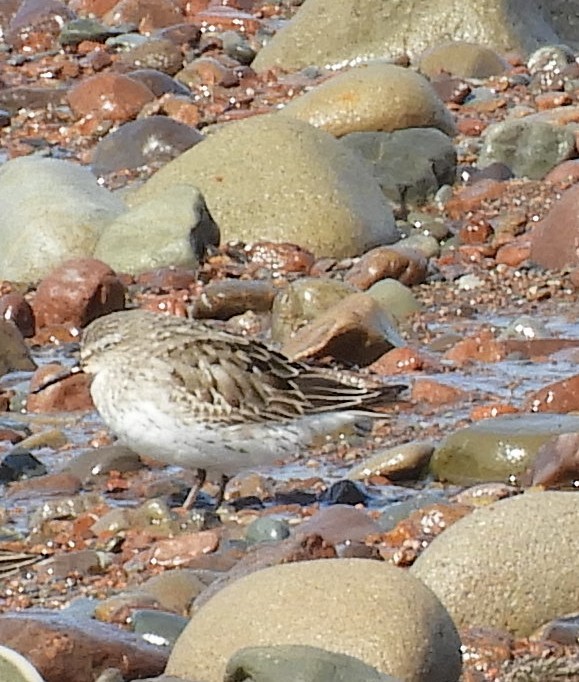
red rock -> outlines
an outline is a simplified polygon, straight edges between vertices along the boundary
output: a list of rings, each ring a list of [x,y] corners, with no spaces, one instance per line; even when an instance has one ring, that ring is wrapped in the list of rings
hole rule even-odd
[[[175,289],[186,289],[190,286],[196,283],[197,279],[194,271],[183,268],[170,266],[161,268],[140,274],[136,279],[136,283],[154,290],[163,291],[169,291]]]
[[[73,374],[51,385],[37,393],[31,393],[50,379],[61,375],[67,371],[63,366],[53,363],[39,368],[32,377],[30,388],[31,392],[27,399],[27,412],[37,413],[58,412],[84,410],[90,410],[94,408],[89,392],[90,378],[82,373]]]
[[[235,71],[221,63],[218,59],[211,57],[200,57],[187,65],[178,75],[178,80],[182,81],[192,88],[198,85],[219,85],[225,87],[233,87],[239,84],[239,77]]]
[[[507,354],[504,344],[496,340],[490,330],[482,330],[478,335],[461,340],[445,353],[445,359],[450,360],[460,366],[470,362],[497,362],[503,359]]]
[[[92,116],[100,120],[111,120],[118,123],[125,122],[135,117],[141,110],[145,104],[154,100],[154,96],[150,89],[143,84],[124,75],[111,73],[100,73],[90,78],[80,81],[71,88],[68,94],[68,100],[73,113],[77,116]]]
[[[373,298],[364,293],[355,293],[349,295],[297,331],[295,335],[285,343],[282,351],[286,356],[296,360],[317,357],[332,357],[351,365],[367,366],[395,345],[386,338],[385,331],[389,326],[394,329],[387,315]]]
[[[573,187],[563,193],[560,200],[552,205],[546,216],[533,229],[531,233],[531,260],[545,268],[557,270],[570,266],[579,265],[579,255],[578,251],[579,239],[579,187]]]
[[[474,184],[467,186],[462,189],[447,203],[445,208],[447,212],[452,219],[461,219],[463,212],[472,211],[479,207],[482,202],[498,198],[504,193],[505,189],[504,183],[497,180],[489,179],[482,179]]]
[[[89,258],[80,258],[67,261],[53,271],[39,283],[34,303],[34,309],[38,328],[50,325],[66,324],[72,327],[83,327],[98,317],[123,309],[125,305],[125,288],[112,269],[100,260]]]
[[[98,18],[102,17],[114,7],[118,0],[71,0],[68,7],[82,16],[88,16],[93,15]]]
[[[215,551],[219,545],[219,534],[211,530],[194,533],[184,533],[174,538],[157,541],[149,548],[142,552],[125,564],[125,568],[129,569],[150,564],[167,567],[188,566],[198,557]]]
[[[27,658],[37,669],[46,682],[78,682],[82,680],[94,680],[107,668],[118,668],[125,679],[139,679],[162,674],[170,652],[165,648],[146,643],[141,637],[111,625],[104,624],[87,617],[67,616],[64,611],[30,610],[24,612],[5,613],[0,618],[0,640],[4,645],[14,649]]]
[[[104,17],[104,22],[115,26],[125,24],[137,24],[141,33],[149,33],[157,29],[180,23],[183,19],[183,15],[179,10],[177,3],[172,0],[120,0]]]
[[[463,390],[447,384],[429,379],[421,379],[415,381],[412,388],[411,397],[411,401],[421,404],[441,405],[454,403],[465,399],[468,394]]]
[[[29,338],[35,335],[35,320],[34,313],[30,305],[21,294],[14,292],[0,297],[0,316],[7,320],[11,320],[17,327],[25,338]]]
[[[552,383],[540,389],[532,394],[526,401],[525,408],[535,412],[546,412],[565,413],[579,410],[579,374],[566,379]]]
[[[458,116],[456,120],[456,125],[459,133],[467,136],[478,137],[484,132],[488,124],[481,119],[470,116]]]
[[[401,348],[394,348],[383,355],[369,366],[369,370],[375,373],[385,375],[404,374],[409,372],[422,370],[424,365],[424,358],[420,352],[415,349],[407,347]]]
[[[283,274],[290,273],[301,273],[308,274],[311,270],[315,262],[315,258],[313,254],[299,246],[290,243],[282,242],[256,242],[246,247],[245,253],[252,266],[258,268],[266,268]]]
[[[539,111],[544,111],[571,104],[573,100],[569,93],[565,92],[546,92],[536,95],[535,99],[535,103]]]
[[[339,504],[318,510],[315,514],[299,525],[294,532],[296,539],[302,539],[308,536],[317,535],[330,544],[334,545],[345,542],[359,541],[363,542],[368,535],[380,533],[380,527],[369,517],[365,511],[349,506]]]
[[[490,404],[477,406],[472,409],[469,416],[474,421],[491,418],[505,414],[514,414],[520,411],[512,405],[501,403],[492,403]]]
[[[465,225],[459,230],[458,237],[461,244],[484,244],[493,234],[493,230],[491,226],[484,218],[479,215],[468,219]]]
[[[168,94],[163,97],[161,102],[162,110],[169,116],[180,122],[193,127],[197,127],[201,120],[201,114],[199,106],[189,101],[189,99],[182,96]]]
[[[75,18],[75,14],[60,0],[24,0],[13,17],[6,33],[6,42],[12,47],[18,49],[26,48],[34,50],[41,49],[47,49],[53,46],[56,38],[60,33],[63,23]]]
[[[362,256],[358,262],[352,267],[345,277],[345,281],[362,290],[366,290],[376,282],[382,279],[389,278],[396,279],[407,286],[421,283],[425,280],[427,272],[427,260],[423,255],[414,249],[394,246],[390,247],[385,246],[373,249]]]
[[[545,182],[557,183],[567,181],[576,182],[579,178],[579,159],[569,159],[564,161],[551,170],[544,178]]]
[[[575,433],[563,434],[548,441],[541,446],[533,463],[531,474],[531,484],[549,487],[564,485],[572,485],[579,477],[579,434]]]
[[[531,251],[530,240],[526,237],[515,240],[500,247],[497,252],[495,258],[497,264],[502,264],[517,268],[528,259]]]
[[[261,26],[261,22],[252,15],[227,6],[219,6],[217,5],[198,12],[193,17],[193,22],[201,27],[202,30],[209,31],[216,31],[220,32],[230,30],[235,30],[240,32],[253,34],[258,31]]]
[[[82,489],[81,481],[77,477],[70,473],[63,472],[49,475],[35,477],[21,481],[14,482],[10,486],[7,493],[7,498],[12,499],[24,499],[28,500],[35,496],[57,496],[74,495]]]

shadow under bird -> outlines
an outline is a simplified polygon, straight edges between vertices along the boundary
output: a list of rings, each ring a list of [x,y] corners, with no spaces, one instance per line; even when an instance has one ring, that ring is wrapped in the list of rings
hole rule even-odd
[[[208,473],[222,477],[217,505],[221,503],[228,478],[238,472],[294,456],[316,438],[356,424],[362,418],[382,416],[368,408],[395,401],[405,386],[391,385],[337,370],[313,367],[293,361],[261,342],[231,333],[201,322],[137,309],[113,313],[92,322],[84,331],[80,353],[80,368],[92,377],[91,394],[95,405],[103,420],[120,441],[135,451],[171,465],[197,470],[197,483],[186,498],[184,508],[191,509]]]

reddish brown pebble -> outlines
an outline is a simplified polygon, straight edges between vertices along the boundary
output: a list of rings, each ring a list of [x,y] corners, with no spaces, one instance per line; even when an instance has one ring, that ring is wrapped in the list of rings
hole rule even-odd
[[[14,292],[0,297],[0,316],[7,320],[11,320],[17,327],[25,338],[29,338],[35,335],[35,320],[34,313],[30,305],[21,294]]]
[[[522,264],[529,258],[531,248],[529,239],[525,237],[513,241],[500,247],[496,254],[496,263],[507,265],[511,267],[518,267]]]
[[[119,669],[124,679],[140,679],[160,675],[164,670],[169,653],[168,648],[146,643],[141,637],[112,625],[100,623],[88,617],[84,618],[57,610],[39,609],[18,613],[4,613],[0,618],[0,640],[4,645],[14,649],[30,660],[47,682],[77,682],[81,680],[95,680],[105,668],[114,667]]]
[[[462,244],[481,244],[486,242],[493,234],[493,230],[490,224],[481,216],[474,215],[466,221],[466,223],[460,230],[458,234],[459,240]]]
[[[68,260],[53,271],[40,282],[34,301],[34,309],[38,328],[50,325],[67,325],[73,327],[84,327],[94,319],[112,312],[124,309],[125,303],[125,288],[112,269],[101,261],[89,258]]]
[[[419,379],[414,382],[411,394],[411,401],[421,404],[440,405],[455,403],[461,400],[465,400],[468,394],[463,390],[447,384],[429,379]]]
[[[552,383],[540,389],[531,395],[525,403],[525,407],[533,412],[546,412],[565,413],[579,410],[579,374],[566,379]]]
[[[427,262],[423,255],[412,249],[408,249],[392,247],[378,247],[364,254],[360,259],[350,270],[344,280],[362,290],[366,290],[376,282],[382,279],[389,278],[396,279],[407,286],[420,283],[425,280],[427,271]]]
[[[552,487],[564,485],[572,485],[579,477],[579,434],[575,433],[563,434],[548,441],[540,447],[532,467],[531,476],[531,485],[540,485],[546,487]]]
[[[31,391],[37,390],[50,379],[66,374],[66,368],[53,362],[40,368],[32,376],[30,388],[30,393],[27,399],[27,412],[38,413],[89,410],[93,409],[93,405],[89,390],[90,378],[81,372],[68,376],[45,388],[36,393]]]
[[[369,366],[369,370],[376,373],[384,375],[390,375],[406,373],[414,371],[420,371],[424,365],[424,360],[420,353],[414,349],[407,347],[391,349]]]
[[[552,206],[542,221],[535,226],[531,233],[531,260],[541,266],[550,269],[558,270],[568,266],[574,266],[579,265],[579,256],[577,252],[577,245],[579,241],[579,187],[573,187],[563,193],[561,199]]]
[[[273,242],[256,242],[246,248],[246,254],[252,265],[256,267],[263,267],[281,273],[301,273],[308,274],[312,268],[315,262],[315,258],[312,253],[294,244],[282,242],[277,243]]]
[[[109,73],[102,73],[81,81],[72,87],[68,94],[68,100],[73,113],[78,117],[90,115],[100,120],[109,120],[119,123],[127,121],[135,117],[145,104],[153,100],[154,96],[150,89],[143,84],[124,75]]]
[[[572,99],[569,93],[563,92],[547,92],[539,94],[535,97],[535,103],[539,111],[554,109],[556,107],[565,106],[572,103]]]
[[[106,23],[113,25],[132,24],[137,25],[142,33],[149,33],[153,30],[176,24],[183,20],[183,15],[179,12],[178,4],[170,0],[120,0],[104,18]]]
[[[445,209],[452,219],[457,219],[461,218],[464,212],[475,210],[486,200],[495,199],[501,196],[505,190],[505,184],[499,181],[490,179],[483,179],[470,186],[465,187],[460,191],[446,204]]]
[[[282,351],[286,356],[296,360],[308,358],[329,356],[351,365],[366,366],[376,360],[394,345],[385,337],[385,330],[390,326],[394,330],[386,314],[371,296],[364,293],[355,293],[349,295],[297,331],[295,335],[284,345]]]
[[[65,472],[31,478],[23,481],[16,482],[11,484],[7,496],[11,499],[29,499],[34,496],[43,497],[61,495],[73,495],[79,492],[82,487],[81,481],[75,475]]]
[[[545,182],[557,183],[566,181],[577,182],[579,179],[579,159],[569,159],[564,161],[551,170],[544,178]]]
[[[244,33],[254,34],[261,27],[261,22],[252,15],[227,6],[213,5],[203,10],[194,15],[193,22],[202,28],[220,32],[230,30],[240,31]]]
[[[478,335],[461,340],[445,353],[445,359],[450,360],[460,366],[470,362],[497,362],[503,359],[506,355],[506,351],[504,346],[501,342],[496,340],[490,330],[482,330]]]
[[[477,406],[472,409],[469,416],[471,420],[476,421],[495,417],[506,414],[514,414],[519,412],[518,409],[511,405],[500,403],[493,403],[491,404]]]
[[[140,274],[136,279],[136,284],[158,291],[169,291],[175,289],[185,289],[194,284],[197,280],[196,276],[194,271],[178,267],[165,267],[160,268]]]

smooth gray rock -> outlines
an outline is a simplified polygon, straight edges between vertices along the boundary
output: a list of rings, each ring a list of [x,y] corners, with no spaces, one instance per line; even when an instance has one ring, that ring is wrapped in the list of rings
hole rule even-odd
[[[126,209],[121,199],[98,185],[95,177],[88,169],[66,161],[30,156],[13,159],[0,167],[0,265],[0,279],[22,282],[36,281],[69,258],[92,256],[97,241],[104,227],[111,222]]]
[[[265,240],[296,243],[320,256],[346,257],[360,254],[375,245],[395,242],[398,237],[391,209],[366,163],[325,132],[297,120],[274,114],[254,117],[225,125],[203,141],[166,165],[141,188],[127,198],[128,203],[140,204],[164,193],[177,184],[190,184],[200,188],[219,227],[224,241],[239,240],[247,243]]]
[[[579,550],[579,515],[577,511],[577,494],[572,492],[528,492],[522,495],[506,499],[476,510],[469,516],[462,518],[434,540],[410,569],[411,574],[420,579],[434,591],[449,611],[458,628],[489,627],[508,631],[518,637],[526,637],[541,625],[558,615],[579,611],[579,576],[573,559]]]
[[[489,126],[484,134],[483,141],[477,164],[480,169],[497,162],[503,163],[511,169],[516,177],[525,177],[536,180],[542,179],[548,172],[563,161],[576,156],[575,135],[564,127],[538,121],[528,121],[522,120],[509,120]]]
[[[166,266],[197,267],[208,247],[219,245],[219,230],[208,210],[203,197],[197,188],[188,185],[174,185],[162,194],[130,209],[105,228],[94,251],[95,257],[105,262],[116,271],[137,274],[153,269]]]
[[[561,41],[542,8],[535,0],[461,0],[408,0],[402,2],[367,0],[306,0],[296,15],[258,54],[252,65],[259,72],[275,67],[287,70],[298,70],[310,65],[328,68],[382,58],[391,59],[402,54],[417,55],[427,48],[451,40],[472,42],[489,46],[501,53],[512,50],[528,53],[543,44],[555,44]],[[559,11],[559,26],[577,11],[568,5]],[[556,3],[547,1],[540,4],[547,7]]]
[[[382,308],[400,322],[421,309],[421,305],[412,292],[410,288],[406,286],[397,280],[390,278],[386,278],[375,283],[367,290],[367,294],[376,300]]]
[[[411,128],[390,133],[352,133],[341,138],[341,142],[347,145],[371,163],[376,178],[386,196],[394,201],[412,205],[422,204],[443,185],[454,183],[456,171],[456,151],[449,137],[439,130],[432,128]]]
[[[360,559],[328,559],[277,565],[248,575],[224,587],[198,610],[175,645],[166,669],[166,674],[203,679],[207,682],[222,682],[227,660],[242,647],[287,644],[309,645],[313,642],[327,650],[355,656],[381,672],[397,676],[408,682],[456,682],[461,670],[460,641],[454,625],[431,591],[405,571],[382,562]]]

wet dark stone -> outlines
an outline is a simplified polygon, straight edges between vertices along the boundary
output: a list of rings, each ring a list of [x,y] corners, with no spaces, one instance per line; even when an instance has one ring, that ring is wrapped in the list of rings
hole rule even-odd
[[[263,502],[256,496],[250,495],[252,496],[245,496],[235,500],[231,501],[231,505],[235,511],[239,511],[243,509],[255,509],[257,510],[265,508]]]
[[[340,480],[333,484],[318,496],[318,501],[322,503],[331,505],[342,504],[354,506],[358,504],[364,504],[368,501],[369,497],[362,485],[356,482],[348,480]]]
[[[565,646],[576,646],[579,639],[579,615],[570,615],[572,616],[560,617],[546,625],[542,633],[542,639],[552,641]]]
[[[163,163],[171,160],[204,139],[203,135],[196,129],[164,116],[153,116],[126,123],[102,139],[95,148],[92,164],[92,170],[97,175],[128,169],[134,169],[154,163]]]
[[[502,181],[511,179],[515,176],[512,171],[506,164],[499,162],[493,162],[484,168],[480,169],[470,166],[457,167],[457,174],[460,180],[467,184],[474,184],[482,180],[489,180],[487,179]]]
[[[29,452],[15,448],[12,452],[5,456],[0,465],[0,483],[8,483],[20,480],[46,475],[48,471],[45,465],[41,462]]]
[[[68,88],[66,87],[44,87],[16,86],[11,88],[0,89],[0,108],[6,110],[9,115],[14,115],[21,109],[45,109],[58,106],[65,104]]]
[[[298,490],[294,490],[292,491],[280,492],[275,494],[274,500],[277,505],[287,505],[296,504],[302,506],[309,506],[317,501],[318,497],[316,494]]]
[[[191,95],[190,91],[187,87],[170,76],[160,71],[153,69],[139,69],[126,74],[131,79],[139,81],[150,89],[157,98],[168,93],[180,95]]]
[[[6,127],[10,125],[11,117],[9,112],[3,109],[0,109],[0,128],[2,127]]]

